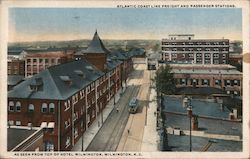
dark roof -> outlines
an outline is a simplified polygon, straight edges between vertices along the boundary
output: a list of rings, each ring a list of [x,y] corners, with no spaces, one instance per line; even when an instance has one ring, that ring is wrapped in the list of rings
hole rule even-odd
[[[218,88],[210,87],[179,87],[181,88],[177,88],[176,93],[177,94],[195,95],[199,95],[208,96],[214,94],[226,94],[226,92]]]
[[[74,61],[58,65],[52,66],[28,79],[16,86],[12,90],[8,92],[8,98],[24,98],[41,99],[45,99],[64,100],[71,96],[78,91],[82,89],[95,80],[104,74],[103,72],[99,71],[96,67],[85,60],[81,59],[83,60]],[[36,82],[40,83],[42,88],[35,92],[30,89],[30,85],[33,84],[35,79],[40,79]],[[68,76],[71,81],[71,85],[66,84],[64,80],[61,79],[62,76]],[[85,75],[79,75],[78,71],[82,71]]]
[[[192,151],[199,151],[208,144],[209,140],[211,141],[215,141],[215,142],[211,144],[207,151],[210,152],[231,152],[242,151],[242,149],[243,145],[241,141],[231,141],[227,140],[213,139],[201,137],[192,136]],[[170,147],[171,151],[189,151],[189,137],[188,135],[184,136],[180,136],[168,134],[168,146]]]
[[[18,75],[8,75],[8,85],[14,86],[15,85],[19,83],[24,80],[24,76]]]
[[[36,132],[36,130],[20,129],[12,128],[8,128],[7,135],[7,147],[8,151],[12,150],[14,148],[23,141],[35,132]]]
[[[115,50],[113,51],[108,55],[111,57],[111,58],[121,60],[125,60],[129,58],[124,55],[125,51],[121,50]]]
[[[226,108],[226,105],[223,112],[219,103],[217,103],[206,101],[202,101],[198,99],[191,99],[192,110],[195,115],[202,116],[211,117],[223,119],[228,119],[230,111]],[[164,110],[168,112],[186,113],[187,112],[185,108],[182,105],[182,99],[177,97],[164,96]]]
[[[87,49],[82,52],[85,53],[109,53],[109,50],[106,49],[104,45],[97,32],[98,31],[96,31],[92,40],[89,45]]]
[[[242,123],[233,121],[220,120],[207,118],[203,118],[198,116],[198,125],[199,131],[203,131],[208,134],[214,134],[229,135],[238,136],[242,137]],[[170,113],[166,113],[166,126],[169,127],[175,128],[179,128],[182,130],[189,130],[189,118],[186,113],[182,115],[180,114]]]
[[[145,49],[141,48],[136,48],[132,49],[130,52],[129,50],[129,54],[131,54],[131,56],[140,56],[144,54],[145,53]]]
[[[107,59],[106,66],[107,64],[107,69],[110,70],[114,69],[115,67],[122,63],[120,60],[115,59],[112,57],[108,56]]]

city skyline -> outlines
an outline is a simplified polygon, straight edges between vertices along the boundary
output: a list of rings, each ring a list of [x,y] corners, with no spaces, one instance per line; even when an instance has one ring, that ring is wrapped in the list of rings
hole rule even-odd
[[[120,40],[132,40],[141,39],[160,40],[173,33],[180,34],[190,33],[195,34],[195,38],[208,38],[212,39],[221,38],[226,38],[232,40],[242,40],[242,16],[241,9],[233,8],[235,9],[147,9],[115,8],[33,8],[13,8],[9,10],[9,42],[42,41],[59,41],[66,40],[91,39],[96,28],[103,39]]]

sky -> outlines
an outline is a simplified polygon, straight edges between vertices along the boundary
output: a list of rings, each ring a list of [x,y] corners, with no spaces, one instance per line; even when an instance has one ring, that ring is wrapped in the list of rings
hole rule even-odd
[[[9,42],[40,41],[66,40],[85,39],[91,39],[96,29],[102,39],[153,39],[160,40],[168,37],[168,34],[195,34],[195,38],[227,38],[231,40],[242,40],[242,14],[241,9],[235,8],[224,8],[220,9],[212,8],[180,8],[176,9],[172,8],[145,8],[141,9],[135,8],[9,8]]]

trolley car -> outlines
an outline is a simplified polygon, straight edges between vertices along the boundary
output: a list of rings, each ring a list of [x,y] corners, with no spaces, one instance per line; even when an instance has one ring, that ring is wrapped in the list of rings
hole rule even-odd
[[[136,98],[132,98],[129,103],[128,106],[129,106],[128,111],[131,113],[136,113],[138,106],[138,100]]]

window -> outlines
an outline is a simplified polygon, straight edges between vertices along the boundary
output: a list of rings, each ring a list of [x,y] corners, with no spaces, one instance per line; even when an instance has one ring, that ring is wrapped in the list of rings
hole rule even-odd
[[[96,111],[92,110],[92,118],[96,117],[95,116],[95,112]]]
[[[42,106],[41,111],[42,113],[46,113],[47,111],[47,103],[43,103]]]
[[[14,125],[14,121],[13,120],[9,120],[8,123],[10,126],[13,125]]]
[[[219,64],[219,60],[214,60],[214,64]]]
[[[201,56],[201,53],[197,53],[196,56],[198,58],[202,57]]]
[[[73,121],[77,120],[78,118],[78,113],[76,111],[73,115]]]
[[[193,54],[188,54],[189,56],[189,58],[193,58]]]
[[[202,80],[202,85],[209,85],[209,80],[205,79]]]
[[[49,111],[50,113],[54,113],[55,109],[55,107],[54,103],[50,103],[49,106]]]
[[[227,86],[231,85],[231,81],[230,80],[226,80],[224,81],[226,86]]]
[[[219,54],[218,53],[214,53],[216,54],[213,54],[214,59],[215,58],[219,58]]]
[[[20,126],[21,125],[21,121],[16,121],[16,126]]]
[[[14,103],[15,102],[11,101],[9,103],[9,111],[13,112],[14,110]]]
[[[65,129],[67,129],[70,125],[70,119],[69,119],[65,121]]]
[[[70,146],[70,137],[67,137],[65,145],[66,145],[66,148]]]
[[[54,144],[51,142],[46,142],[45,152],[46,151],[54,151]]]
[[[172,58],[177,58],[177,54],[172,54]]]
[[[240,80],[234,80],[234,85],[236,85],[240,86]]]
[[[78,136],[78,128],[75,128],[74,131],[74,137],[77,138]]]
[[[18,102],[16,102],[16,111],[19,112],[21,111],[21,104],[18,100]]]
[[[207,54],[206,52],[205,57],[206,58],[210,58],[210,54]]]
[[[75,104],[75,96],[73,94],[72,99],[72,103]]]
[[[87,114],[87,123],[90,123],[90,116],[91,115]]]
[[[215,80],[215,85],[221,85],[221,80]]]
[[[33,104],[29,104],[28,108],[28,112],[34,112],[34,105]]]
[[[182,84],[180,85],[186,85],[186,79],[181,79],[180,83]]]

